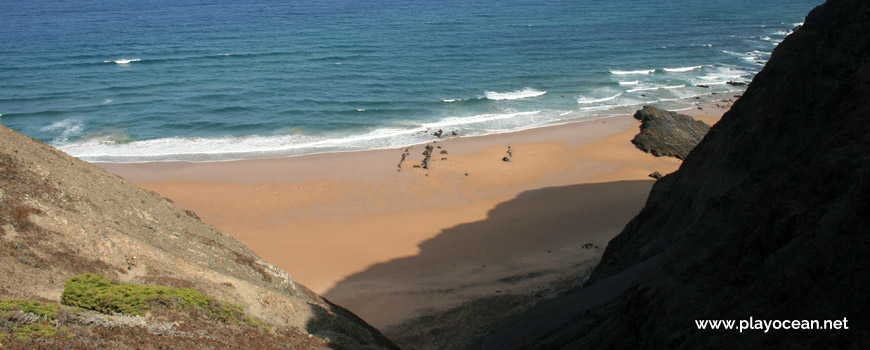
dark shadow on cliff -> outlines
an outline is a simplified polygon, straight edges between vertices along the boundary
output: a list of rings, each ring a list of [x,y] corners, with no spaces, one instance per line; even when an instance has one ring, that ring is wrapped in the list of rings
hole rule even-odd
[[[513,318],[487,337],[483,349],[635,349],[763,348],[768,349],[869,348],[870,340],[870,142],[870,2],[863,0],[830,0],[812,11],[803,25],[781,43],[742,96],[688,156],[678,171],[655,183],[645,208],[609,243],[586,288]],[[747,321],[752,320],[848,320],[849,329],[840,329],[701,330],[694,320],[726,320]]]
[[[524,192],[514,199],[500,204],[488,212],[485,220],[455,226],[420,244],[420,254],[374,265],[341,281],[324,296],[348,308],[373,325],[380,328],[419,314],[420,309],[443,309],[480,296],[526,293],[538,286],[566,276],[588,273],[600,257],[604,246],[642,206],[654,181],[639,180],[555,187]]]
[[[379,331],[372,327],[353,313],[323,297],[328,308],[313,304],[309,305],[309,310],[313,315],[305,326],[305,331],[314,336],[327,340],[329,348],[337,350],[366,349],[392,349],[397,350],[401,349]],[[354,329],[355,332],[349,332],[346,326],[342,324],[342,320],[351,320],[360,324],[366,324],[367,327]],[[375,345],[362,345],[364,344],[377,344]]]

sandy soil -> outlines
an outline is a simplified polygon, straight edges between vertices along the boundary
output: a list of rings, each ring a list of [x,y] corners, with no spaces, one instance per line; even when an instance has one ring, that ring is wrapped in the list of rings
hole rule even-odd
[[[421,164],[426,144],[400,149],[317,155],[290,158],[203,163],[98,164],[170,199],[183,208],[193,210],[205,221],[239,239],[266,260],[291,273],[295,280],[354,312],[377,328],[396,323],[423,312],[448,307],[477,296],[518,291],[593,267],[607,243],[643,205],[653,180],[647,176],[655,170],[665,175],[679,168],[679,159],[659,158],[639,151],[629,141],[638,131],[639,123],[629,116],[623,116],[491,136],[441,139],[431,143],[433,156],[428,170],[413,166]],[[718,120],[729,102],[721,101],[684,112],[711,124]]]

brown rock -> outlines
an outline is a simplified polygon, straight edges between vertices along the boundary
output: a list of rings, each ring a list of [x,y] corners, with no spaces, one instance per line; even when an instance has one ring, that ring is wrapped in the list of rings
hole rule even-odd
[[[634,118],[641,121],[640,133],[631,141],[637,148],[657,156],[671,156],[683,160],[688,154],[701,140],[709,130],[710,126],[689,116],[659,109],[652,106],[645,106],[634,114]]]

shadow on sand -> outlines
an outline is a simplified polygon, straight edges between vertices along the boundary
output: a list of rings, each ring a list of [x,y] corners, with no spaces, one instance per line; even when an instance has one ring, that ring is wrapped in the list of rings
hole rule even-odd
[[[524,192],[512,200],[500,204],[491,210],[485,220],[463,224],[444,230],[436,236],[421,243],[419,254],[374,265],[341,281],[323,296],[352,311],[371,324],[380,329],[428,311],[447,308],[480,296],[527,292],[535,287],[591,268],[598,260],[606,245],[643,206],[654,181],[639,180],[554,187]]]

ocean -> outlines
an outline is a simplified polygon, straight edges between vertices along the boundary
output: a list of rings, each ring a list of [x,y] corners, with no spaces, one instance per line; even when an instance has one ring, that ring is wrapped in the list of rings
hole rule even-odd
[[[722,93],[745,89],[727,82],[748,82],[761,69],[775,47],[821,0],[670,1],[666,0],[503,0],[245,1],[154,0],[82,1],[13,0],[0,2],[0,123],[87,161],[114,162],[234,160],[399,147],[434,140],[438,130],[463,136],[492,134],[626,114],[648,103],[671,109],[689,109]]]

